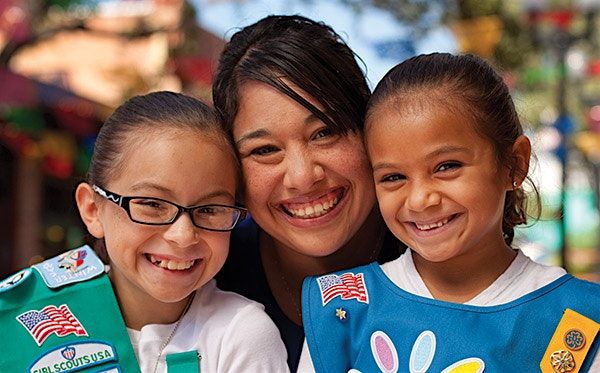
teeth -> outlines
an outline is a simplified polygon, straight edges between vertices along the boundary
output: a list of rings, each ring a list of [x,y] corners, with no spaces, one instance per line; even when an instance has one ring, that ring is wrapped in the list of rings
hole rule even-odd
[[[160,260],[155,257],[151,255],[149,257],[151,262],[156,265],[162,268],[172,270],[184,270],[188,269],[194,265],[195,261],[196,260],[186,261],[163,260]]]
[[[337,197],[332,200],[320,203],[315,204],[312,206],[308,206],[303,208],[299,208],[295,209],[287,208],[286,209],[290,214],[296,217],[303,218],[312,218],[327,214],[331,208],[335,206],[339,202]]]
[[[443,220],[435,223],[429,224],[421,224],[415,223],[416,227],[420,230],[424,230],[423,231],[441,227],[447,223],[449,219],[447,218]]]

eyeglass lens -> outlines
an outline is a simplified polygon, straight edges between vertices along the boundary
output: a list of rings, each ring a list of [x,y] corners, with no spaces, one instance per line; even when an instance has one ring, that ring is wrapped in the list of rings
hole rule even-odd
[[[167,223],[173,220],[178,213],[179,209],[178,207],[166,201],[159,200],[148,198],[134,198],[129,201],[129,209],[132,219],[145,223],[158,224]],[[237,220],[240,214],[238,210],[234,208],[223,206],[208,205],[206,206],[200,206],[192,210],[192,218],[195,225],[211,229],[228,229],[232,227]]]

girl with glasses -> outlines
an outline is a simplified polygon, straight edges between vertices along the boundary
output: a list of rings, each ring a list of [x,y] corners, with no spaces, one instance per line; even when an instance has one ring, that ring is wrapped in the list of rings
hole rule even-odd
[[[0,365],[1,371],[58,371],[62,369],[87,368],[132,372],[201,371],[208,372],[287,371],[286,354],[277,329],[259,304],[238,295],[217,289],[213,278],[223,265],[228,253],[230,231],[245,216],[246,210],[234,204],[239,173],[235,154],[213,111],[198,100],[173,92],[158,92],[132,98],[116,110],[107,120],[98,135],[87,179],[76,188],[75,197],[80,215],[89,233],[96,239],[95,249],[108,266],[106,277],[103,264],[88,247],[82,247],[39,265],[24,279],[12,276],[0,298],[0,302],[14,304],[2,315],[14,325],[14,335],[22,352],[8,355],[9,365]]]

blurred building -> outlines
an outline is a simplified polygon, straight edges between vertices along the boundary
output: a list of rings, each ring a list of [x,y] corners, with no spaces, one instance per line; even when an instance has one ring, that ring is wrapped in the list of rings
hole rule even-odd
[[[73,6],[56,7],[52,1],[0,0],[0,141],[0,277],[22,267],[82,242],[84,231],[74,207],[73,188],[86,172],[97,132],[103,120],[124,100],[134,95],[159,90],[182,91],[208,101],[213,73],[225,41],[197,26],[195,10],[183,0],[112,0],[96,1],[93,8],[74,2]]]

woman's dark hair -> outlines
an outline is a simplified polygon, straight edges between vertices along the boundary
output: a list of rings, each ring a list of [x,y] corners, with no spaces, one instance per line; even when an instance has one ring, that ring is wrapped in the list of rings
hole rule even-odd
[[[399,64],[389,71],[379,83],[374,91],[368,106],[367,120],[381,104],[392,104],[400,111],[410,109],[410,104],[417,102],[423,105],[443,103],[447,109],[460,112],[460,114],[470,117],[476,131],[493,145],[498,164],[511,170],[511,178],[527,179],[533,188],[539,213],[539,192],[524,170],[519,169],[517,162],[512,152],[512,147],[517,138],[523,134],[523,129],[508,88],[500,76],[491,65],[475,55],[454,55],[446,53],[435,53],[413,57]],[[506,243],[510,245],[514,237],[514,226],[527,223],[527,196],[521,187],[507,192],[505,202],[502,227]]]
[[[305,107],[336,132],[362,131],[366,106],[370,93],[364,74],[358,65],[353,52],[332,28],[322,23],[313,21],[301,16],[268,16],[257,22],[242,29],[234,34],[221,55],[218,69],[213,82],[213,101],[227,131],[231,134],[234,120],[238,110],[239,100],[239,90],[243,83],[250,81],[262,82],[277,89]],[[303,91],[318,102],[322,106],[322,110],[314,106],[300,95],[295,89]]]
[[[174,92],[161,91],[133,97],[128,100],[120,106],[106,119],[97,136],[91,161],[86,180],[91,185],[97,185],[101,187],[106,187],[110,181],[119,176],[126,155],[132,144],[132,140],[140,136],[141,132],[155,132],[156,136],[168,136],[169,131],[178,130],[194,130],[211,137],[215,141],[222,144],[224,150],[230,149],[233,159],[237,159],[232,146],[220,123],[219,118],[215,111],[204,103],[194,98]],[[95,240],[93,246],[104,261],[108,260],[103,240]],[[239,181],[240,171],[236,160],[236,176]]]

